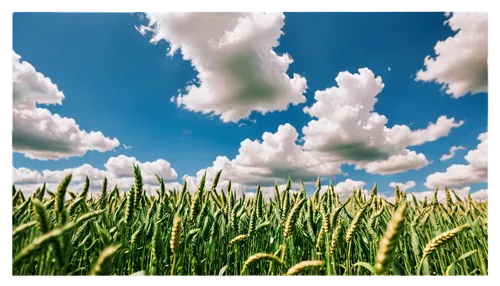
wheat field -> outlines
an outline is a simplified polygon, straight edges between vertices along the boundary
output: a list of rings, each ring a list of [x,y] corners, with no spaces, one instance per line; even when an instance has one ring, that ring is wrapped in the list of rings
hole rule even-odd
[[[487,203],[458,197],[454,191],[445,188],[446,203],[439,203],[437,188],[433,197],[422,201],[396,188],[393,203],[378,195],[376,184],[368,197],[360,189],[354,189],[348,199],[341,201],[332,184],[322,193],[319,179],[314,193],[308,197],[303,184],[299,192],[292,192],[290,177],[285,188],[280,190],[276,185],[274,198],[266,201],[259,186],[254,197],[238,197],[229,183],[226,189],[216,189],[222,169],[217,173],[211,186],[206,186],[204,176],[196,190],[188,190],[185,182],[182,190],[172,191],[166,189],[162,178],[158,177],[158,189],[155,195],[148,195],[144,192],[140,167],[134,165],[135,182],[126,193],[116,187],[108,189],[107,180],[103,181],[101,194],[96,198],[88,198],[90,182],[88,178],[80,194],[67,191],[72,175],[65,177],[53,193],[43,185],[28,198],[14,186],[12,191],[13,223],[12,245],[13,251],[13,275],[451,275],[488,275]]]

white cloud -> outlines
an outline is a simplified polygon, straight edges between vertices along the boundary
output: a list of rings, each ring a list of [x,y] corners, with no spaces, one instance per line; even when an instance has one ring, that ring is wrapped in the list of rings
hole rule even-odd
[[[111,150],[119,146],[119,141],[115,138],[111,139],[98,132],[93,131],[87,132],[81,129],[74,119],[62,117],[57,114],[53,114],[47,109],[37,107],[37,104],[61,104],[65,96],[51,80],[35,70],[33,66],[25,61],[21,62],[21,57],[12,51],[13,60],[13,151],[24,154],[28,158],[43,160],[54,160],[84,155],[88,151],[95,150],[102,152]]]
[[[256,195],[256,193],[254,192],[246,192],[245,195],[247,198],[254,198]]]
[[[362,181],[355,181],[348,179],[346,181],[339,183],[334,186],[336,194],[339,194],[340,199],[343,201],[352,194],[352,188],[361,189],[367,198],[370,194],[370,190],[365,189],[366,183]],[[415,187],[416,183],[413,181],[409,181],[405,183],[399,183],[393,182],[388,185],[392,188],[399,186],[400,191],[401,190],[407,193],[407,199],[412,200],[411,193],[420,201],[424,200],[426,197],[428,202],[434,197],[434,190],[431,190],[419,192],[408,192],[409,189]],[[489,194],[488,190],[483,189],[470,194],[473,200],[481,201],[485,201],[489,200]],[[469,186],[459,189],[454,189],[455,193],[462,199],[466,199],[470,192],[470,188]],[[446,203],[446,195],[444,189],[440,189],[438,192],[438,201],[442,203]],[[380,188],[378,194],[378,195],[384,198],[390,202],[394,202],[394,196],[388,196],[380,192]],[[327,186],[323,186],[321,192],[322,193],[326,190]],[[452,200],[455,201],[455,196],[452,194]]]
[[[12,168],[13,178],[15,178],[15,182],[24,183],[35,183],[39,182],[42,176],[40,172],[31,170],[27,168],[22,167],[18,169],[13,167]]]
[[[177,179],[177,172],[171,167],[170,163],[162,159],[151,162],[143,162],[137,161],[135,157],[128,157],[120,154],[119,156],[110,158],[104,165],[105,169],[98,169],[88,164],[84,164],[75,168],[69,168],[61,170],[44,170],[40,172],[24,168],[13,168],[13,183],[19,188],[30,193],[46,182],[49,189],[55,190],[62,179],[72,172],[72,180],[69,188],[75,192],[80,192],[85,181],[85,177],[88,176],[91,183],[90,187],[90,191],[100,191],[102,182],[105,176],[108,178],[108,188],[111,189],[116,183],[121,191],[128,191],[134,182],[133,163],[138,164],[141,168],[141,172],[143,179],[144,189],[150,192],[160,188],[156,179],[155,174],[160,175],[165,181],[166,189],[180,188],[181,184],[172,181]]]
[[[305,78],[297,74],[290,78],[287,74],[288,67],[293,61],[289,54],[278,55],[273,49],[279,45],[278,41],[283,33],[284,17],[282,13],[170,13],[165,14],[146,14],[150,24],[137,28],[141,34],[152,33],[151,43],[166,41],[171,45],[167,55],[173,56],[178,50],[182,53],[184,60],[190,61],[198,73],[198,83],[186,86],[186,94],[180,94],[174,99],[177,105],[192,111],[218,115],[223,122],[235,122],[249,117],[252,111],[263,113],[286,110],[290,104],[297,105],[306,101],[304,94],[307,87]]]
[[[369,195],[369,191],[365,189],[364,188],[366,184],[365,182],[361,181],[357,181],[349,179],[346,179],[345,181],[335,184],[334,187],[335,193],[339,195],[339,196],[342,201],[346,199],[353,193],[354,188],[358,189],[362,189],[362,191],[365,195]],[[328,186],[323,186],[324,189]]]
[[[479,135],[478,140],[482,141],[478,144],[477,149],[469,151],[465,157],[464,157],[469,164],[468,165],[460,164],[454,164],[447,168],[446,172],[439,172],[429,175],[426,180],[425,184],[428,188],[441,187],[445,186],[450,187],[458,187],[476,183],[487,182],[488,164],[488,133],[486,132]]]
[[[261,188],[262,193],[264,201],[268,201],[275,198],[275,187],[273,186],[265,186]],[[292,184],[290,189],[290,193],[296,193],[300,191],[300,182],[297,180],[299,179],[293,180],[295,178],[292,178]],[[278,189],[280,193],[286,188],[286,183],[282,184],[278,184]],[[307,190],[307,186],[312,184],[314,184],[310,182],[308,183],[304,183]],[[252,188],[249,189],[252,190]],[[245,193],[248,194],[248,192]]]
[[[206,170],[207,174],[207,181],[210,182],[218,170],[223,169],[221,179],[221,183],[231,179],[234,185],[236,183],[240,189],[255,188],[257,184],[265,185],[272,185],[276,182],[285,183],[289,175],[295,180],[301,179],[305,182],[315,182],[318,176],[327,177],[342,174],[339,163],[321,161],[310,153],[303,150],[300,145],[295,144],[298,138],[298,134],[295,128],[289,124],[279,126],[276,133],[265,132],[262,137],[262,141],[246,139],[241,143],[238,154],[235,158],[231,160],[224,156],[218,156],[211,166],[198,172],[195,177],[186,175],[186,179],[194,185],[198,183]]]
[[[475,192],[471,194],[472,199],[480,201],[487,201],[488,199],[488,190],[486,189],[482,189],[480,190]]]
[[[131,149],[132,147],[133,146],[129,146],[125,144],[122,144],[122,146],[126,149]]]
[[[446,22],[453,31],[458,31],[455,35],[437,43],[434,48],[436,58],[426,57],[424,63],[426,70],[419,70],[416,75],[416,80],[425,81],[435,81],[443,86],[447,94],[449,94],[454,98],[458,98],[469,93],[474,94],[488,91],[488,67],[487,63],[488,55],[488,18],[487,13],[454,13]]]
[[[454,157],[456,153],[456,151],[461,150],[466,150],[466,148],[462,146],[452,146],[450,149],[449,154],[443,154],[440,159],[442,161],[448,160]]]
[[[460,189],[453,189],[456,194],[462,199],[464,200],[468,197],[469,192],[473,200],[482,201],[488,201],[488,189],[482,189],[476,192],[470,193],[470,188],[471,187],[467,186]],[[418,200],[423,200],[426,196],[428,202],[432,200],[434,195],[433,189],[428,191],[420,192],[412,192]],[[446,204],[446,197],[444,189],[438,189],[438,201],[441,203]],[[451,194],[452,201],[456,202],[455,195]],[[411,198],[410,194],[407,195],[409,200]]]
[[[360,163],[356,166],[356,169],[365,169],[366,173],[376,174],[387,175],[400,173],[409,170],[418,170],[426,166],[430,163],[422,153],[418,154],[414,151],[405,150],[405,153],[390,156],[387,160],[379,160],[367,163],[368,164]]]
[[[414,187],[416,186],[416,182],[414,181],[408,181],[405,183],[396,182],[392,182],[388,185],[392,188],[396,188],[396,186],[398,186],[400,190],[404,191],[405,192],[409,189]]]
[[[384,84],[380,76],[376,77],[369,68],[361,68],[356,75],[348,72],[340,72],[335,79],[337,86],[315,92],[315,103],[310,107],[305,107],[304,112],[317,119],[311,120],[302,130],[304,134],[304,149],[311,152],[328,161],[356,164],[356,169],[365,168],[369,173],[390,174],[400,173],[410,169],[419,169],[429,163],[423,154],[418,154],[414,151],[408,150],[407,146],[415,146],[434,141],[449,134],[453,128],[461,127],[463,121],[456,122],[454,118],[439,117],[435,123],[430,123],[425,129],[411,130],[407,125],[396,125],[387,128],[388,119],[374,111],[374,106],[378,100],[377,95],[382,91]]]

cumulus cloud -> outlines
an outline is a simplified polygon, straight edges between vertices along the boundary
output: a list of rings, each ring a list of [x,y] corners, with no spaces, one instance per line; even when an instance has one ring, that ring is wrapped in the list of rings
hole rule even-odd
[[[366,173],[376,174],[387,175],[400,173],[411,169],[418,170],[426,166],[430,163],[422,153],[418,154],[414,151],[405,150],[405,152],[401,154],[395,155],[390,156],[387,160],[379,160],[367,163],[368,164],[360,163],[356,165],[356,169],[365,169]]]
[[[306,101],[304,94],[307,87],[306,78],[294,73],[291,79],[287,74],[288,67],[293,61],[289,54],[278,55],[273,49],[279,45],[279,39],[283,33],[284,15],[279,13],[167,13],[165,14],[147,14],[148,25],[137,28],[141,34],[152,33],[151,43],[166,41],[171,45],[167,55],[173,56],[178,50],[182,53],[183,59],[189,61],[197,72],[197,83],[186,86],[186,94],[180,94],[172,99],[177,105],[196,112],[218,115],[223,122],[235,122],[249,117],[252,111],[263,113],[286,110],[290,104],[297,105]]]
[[[339,195],[339,197],[342,201],[346,199],[353,193],[353,188],[360,189],[364,192],[365,195],[369,195],[369,191],[365,189],[364,188],[366,184],[365,182],[361,181],[357,181],[349,179],[346,179],[345,181],[335,184],[334,187],[335,193]]]
[[[389,185],[390,187],[395,189],[397,187],[395,186],[399,187],[399,189],[405,192],[409,189],[414,187],[416,186],[416,182],[414,181],[408,181],[405,183],[395,182],[391,182]]]
[[[310,153],[303,150],[300,145],[295,144],[299,135],[294,127],[289,124],[279,126],[276,133],[265,132],[262,136],[262,141],[246,139],[241,142],[238,154],[235,158],[231,160],[224,156],[218,156],[211,166],[197,172],[196,176],[185,176],[186,180],[194,186],[198,184],[199,181],[205,172],[207,173],[207,182],[211,182],[217,171],[223,168],[223,172],[220,181],[222,185],[226,184],[228,180],[232,180],[232,185],[242,189],[254,188],[259,184],[266,186],[272,186],[275,182],[284,183],[289,175],[296,181],[300,178],[305,182],[312,183],[316,180],[318,176],[326,177],[341,174],[340,164],[335,162],[324,162]]]
[[[471,194],[472,199],[480,201],[488,201],[488,190],[486,189],[482,189],[480,190],[475,192]]]
[[[254,198],[256,195],[256,193],[254,192],[246,192],[245,195],[247,198]]]
[[[41,180],[42,176],[40,172],[31,170],[27,168],[22,167],[17,169],[13,167],[12,170],[14,182],[22,183],[26,184],[37,183]]]
[[[436,57],[427,56],[424,61],[425,70],[421,69],[416,73],[416,81],[434,81],[443,85],[445,92],[455,98],[461,97],[469,93],[474,94],[488,91],[488,67],[487,63],[488,55],[488,18],[487,13],[453,13],[451,17],[445,22],[453,31],[458,32],[453,36],[449,37],[443,41],[439,41],[434,48]]]
[[[458,189],[454,188],[453,190],[461,199],[465,199],[468,197],[469,193],[471,194],[471,197],[476,200],[487,200],[487,190],[481,190],[477,192],[471,193],[470,193],[470,186],[468,186]],[[412,192],[418,200],[424,200],[426,197],[428,201],[432,200],[434,195],[434,190],[427,190],[429,191],[417,192]],[[439,202],[445,204],[446,202],[446,194],[444,188],[438,190],[438,195],[437,197]],[[452,201],[456,201],[454,196],[452,193],[451,197]],[[409,200],[410,198],[411,194],[407,194]]]
[[[366,169],[368,173],[387,174],[393,174],[403,172],[410,169],[419,169],[429,164],[424,154],[418,154],[414,151],[408,150],[407,146],[415,146],[434,141],[449,134],[453,128],[460,127],[464,122],[443,116],[439,117],[435,123],[429,123],[425,129],[412,130],[406,125],[387,126],[388,119],[374,111],[374,106],[378,100],[377,95],[382,91],[384,84],[380,76],[376,77],[369,68],[361,68],[355,75],[348,72],[340,72],[335,79],[337,86],[315,92],[315,101],[312,106],[304,108],[304,112],[314,118],[302,130],[304,134],[304,149],[330,161],[356,164],[356,169]]]
[[[441,187],[445,186],[450,187],[458,187],[476,183],[487,182],[488,164],[488,133],[486,132],[479,135],[477,139],[480,141],[476,149],[469,151],[464,158],[470,164],[456,164],[452,165],[444,172],[439,172],[429,175],[426,180],[425,184],[428,188]]]
[[[466,150],[466,148],[462,146],[452,146],[450,149],[449,154],[443,154],[440,159],[442,161],[448,160],[454,157],[456,153],[456,151],[461,150]]]
[[[62,117],[57,114],[53,114],[47,109],[37,107],[37,104],[57,104],[61,105],[64,95],[50,79],[39,72],[29,63],[21,60],[19,55],[13,52],[13,141],[13,151],[24,154],[27,158],[43,160],[54,160],[84,155],[87,151],[96,150],[102,153],[116,148],[120,143],[116,138],[110,139],[98,131],[87,132],[81,129],[74,119]]]
[[[88,176],[91,183],[90,187],[90,191],[100,191],[102,182],[105,176],[108,180],[108,188],[112,188],[116,183],[121,191],[128,191],[134,182],[133,163],[140,166],[145,190],[151,192],[160,187],[154,174],[157,174],[165,180],[167,189],[181,188],[181,184],[174,182],[178,176],[175,170],[168,161],[161,159],[150,162],[140,162],[134,157],[128,157],[120,154],[119,156],[110,158],[104,165],[105,169],[98,169],[88,164],[84,164],[78,167],[59,170],[44,170],[41,172],[24,168],[13,168],[13,183],[19,188],[30,193],[34,191],[44,183],[47,183],[47,187],[52,190],[55,190],[62,179],[72,172],[72,180],[69,188],[75,192],[80,192],[85,181],[85,177]]]
[[[475,192],[474,193],[470,193],[470,187],[468,186],[458,189],[454,188],[452,189],[463,201],[468,197],[469,193],[474,200],[483,201],[487,201],[488,197],[487,190],[483,189]],[[433,199],[434,195],[434,190],[426,190],[428,191],[411,192],[407,192],[407,200],[412,200],[412,194],[420,201],[427,199],[428,203]],[[442,189],[438,189],[437,197],[439,202],[446,205],[446,196],[444,188]],[[394,196],[385,196],[382,194],[383,197],[390,202],[394,203]],[[456,202],[455,195],[451,194],[452,201]],[[402,190],[401,185],[398,184]],[[392,182],[391,185],[392,188]]]

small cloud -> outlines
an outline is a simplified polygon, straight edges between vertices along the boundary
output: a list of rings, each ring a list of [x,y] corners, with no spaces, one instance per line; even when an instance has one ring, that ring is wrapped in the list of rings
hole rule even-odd
[[[416,182],[414,181],[407,181],[406,183],[396,182],[391,182],[389,185],[389,187],[394,188],[396,188],[396,186],[401,190],[405,192],[409,189],[414,187],[416,186]]]
[[[129,146],[125,144],[122,144],[122,146],[126,149],[131,149],[132,147],[133,146]]]
[[[391,71],[391,69],[392,68],[388,67],[388,71]]]
[[[149,27],[144,26],[138,27],[134,25],[135,29],[143,36],[145,36],[146,32],[152,32],[153,30]]]
[[[420,123],[422,120],[418,120],[413,122],[408,123],[408,125],[409,127]]]
[[[424,185],[429,188],[445,186],[450,187],[459,187],[479,183],[487,182],[488,174],[488,134],[486,132],[480,134],[477,138],[480,142],[475,150],[470,150],[464,158],[468,163],[467,165],[463,164],[454,164],[448,167],[445,172],[437,172],[428,176]]]
[[[241,123],[237,126],[240,127],[246,126],[246,124],[245,123]]]
[[[349,173],[348,172],[344,172],[343,175],[344,177],[348,177],[349,175]]]
[[[192,134],[192,130],[187,128],[183,128],[182,132],[184,135],[188,135]]]
[[[443,154],[440,159],[442,161],[448,160],[454,157],[456,153],[456,151],[461,150],[466,150],[466,148],[462,146],[452,146],[450,149],[448,154]]]

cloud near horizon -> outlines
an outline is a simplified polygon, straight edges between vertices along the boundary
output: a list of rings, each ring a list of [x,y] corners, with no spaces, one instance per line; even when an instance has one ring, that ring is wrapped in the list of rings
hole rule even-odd
[[[437,172],[428,176],[425,183],[426,187],[430,188],[446,186],[449,187],[460,187],[477,183],[487,182],[488,170],[488,132],[480,134],[477,139],[480,141],[476,149],[469,151],[465,157],[464,157],[468,164],[454,164],[447,168],[445,172]]]
[[[416,186],[416,182],[414,181],[408,181],[405,183],[395,182],[391,182],[389,185],[390,187],[395,189],[397,185],[397,188],[398,186],[400,190],[405,191],[405,192],[411,188],[412,188]]]
[[[141,168],[141,172],[144,185],[144,189],[152,193],[160,187],[155,176],[156,173],[163,178],[167,189],[179,188],[183,185],[175,181],[178,176],[177,172],[172,167],[168,161],[161,159],[151,162],[140,162],[134,157],[128,157],[124,155],[109,158],[104,165],[105,169],[98,169],[88,164],[84,164],[78,167],[61,170],[44,170],[40,172],[26,168],[12,168],[13,174],[12,181],[19,188],[30,193],[34,192],[37,188],[41,187],[43,183],[47,183],[47,187],[51,190],[55,190],[62,179],[66,176],[72,173],[72,180],[69,189],[75,192],[81,192],[87,175],[90,181],[90,191],[95,192],[100,191],[104,177],[106,176],[108,180],[108,189],[112,189],[116,183],[120,191],[128,191],[134,182],[133,164],[138,164]]]
[[[101,191],[103,178],[106,176],[108,180],[108,190],[112,189],[115,183],[121,192],[128,191],[134,182],[134,177],[132,164],[138,164],[141,168],[145,190],[150,194],[154,195],[159,186],[155,174],[160,175],[165,181],[166,190],[178,190],[182,189],[182,184],[177,182],[178,174],[168,161],[161,159],[150,162],[139,162],[136,158],[121,155],[109,158],[104,165],[104,169],[98,169],[88,164],[84,164],[78,167],[61,170],[44,170],[40,172],[26,168],[12,168],[13,174],[13,183],[27,194],[31,194],[45,182],[49,190],[55,191],[61,180],[72,172],[72,181],[68,190],[78,193],[82,191],[86,175],[90,181],[90,193],[97,193]],[[365,188],[367,185],[364,181],[348,179],[334,184],[334,188],[340,199],[344,200],[351,195],[354,188],[361,189],[365,196],[369,196],[370,190]],[[210,187],[218,166],[215,162],[213,167],[198,172],[197,177],[183,176],[187,183],[188,191],[193,192],[197,189],[199,182],[198,176],[202,176],[205,171],[207,172],[206,188]],[[407,192],[409,200],[412,192],[420,200],[432,198],[434,191],[430,190],[418,192],[407,191],[417,185],[413,180],[405,183],[392,182],[389,186],[394,189],[397,185],[403,191]],[[238,183],[231,183],[239,198],[244,192],[248,197],[255,194],[256,185],[246,185]],[[274,185],[265,185],[261,188],[265,200],[274,199]],[[489,199],[487,189],[482,189],[471,194],[473,199],[485,201]],[[465,198],[470,192],[470,186],[459,189],[453,188],[461,198]],[[228,180],[221,175],[217,190],[227,189]],[[292,191],[297,192],[301,188],[298,180],[292,179]],[[439,190],[438,195],[439,202],[445,203],[444,190]],[[393,200],[393,196],[388,196],[379,191],[380,195],[389,200]],[[284,190],[285,184],[281,183],[277,185],[280,191]],[[323,185],[320,191],[321,195],[329,186]],[[307,182],[304,184],[311,186],[314,182]]]
[[[207,168],[199,170],[195,176],[185,176],[186,180],[192,185],[197,185],[205,172],[207,172],[207,181],[211,182],[217,171],[223,169],[220,182],[224,185],[227,180],[231,179],[233,184],[235,183],[239,184],[241,188],[255,188],[258,183],[264,186],[272,186],[274,182],[285,183],[289,175],[296,180],[300,178],[307,183],[314,183],[318,176],[329,177],[341,174],[340,164],[333,162],[324,162],[305,151],[296,143],[299,135],[295,128],[291,125],[287,123],[279,126],[276,133],[265,132],[262,136],[262,141],[246,139],[241,142],[238,154],[235,158],[231,160],[225,156],[218,156],[211,166]]]

